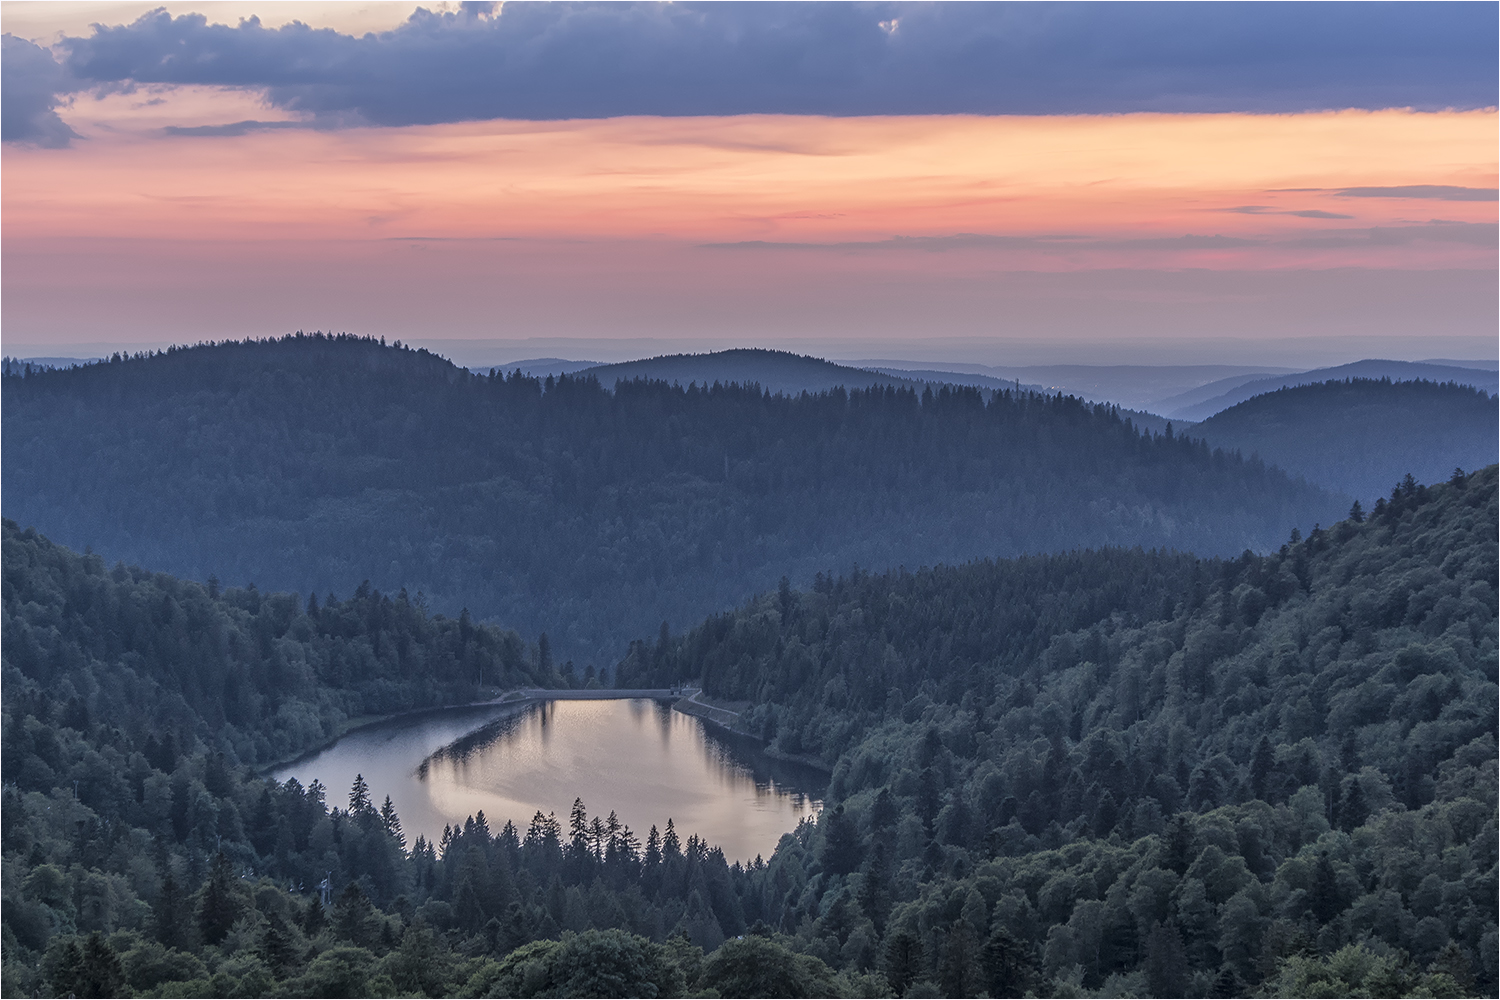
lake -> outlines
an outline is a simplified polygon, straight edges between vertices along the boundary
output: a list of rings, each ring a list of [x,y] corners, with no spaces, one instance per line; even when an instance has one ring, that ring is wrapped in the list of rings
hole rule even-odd
[[[781,836],[819,808],[828,777],[813,769],[784,764],[764,755],[755,741],[721,731],[662,702],[640,699],[546,701],[523,706],[478,705],[400,718],[353,731],[328,748],[272,772],[275,780],[321,781],[327,788],[328,805],[344,807],[356,774],[363,774],[377,807],[388,794],[399,815],[409,846],[419,834],[438,842],[445,824],[458,825],[481,809],[496,834],[509,819],[523,837],[536,810],[555,813],[565,830],[574,798],[582,799],[591,817],[612,811],[644,841],[651,824],[663,831],[670,817],[683,842],[693,833],[721,848],[732,863],[770,855]]]

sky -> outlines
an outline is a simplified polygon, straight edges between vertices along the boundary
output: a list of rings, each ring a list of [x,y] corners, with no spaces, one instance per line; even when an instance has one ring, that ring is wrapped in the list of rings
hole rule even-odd
[[[11,356],[74,355],[322,329],[431,344],[467,365],[549,356],[613,360],[677,351],[761,345],[827,356],[989,363],[1215,363],[1308,366],[1366,358],[1495,358],[1497,319],[1497,6],[1492,4],[453,4],[245,2],[1,4],[0,343]]]

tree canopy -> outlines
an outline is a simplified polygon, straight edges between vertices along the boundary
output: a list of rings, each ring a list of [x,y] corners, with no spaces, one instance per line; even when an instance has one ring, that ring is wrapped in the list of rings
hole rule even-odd
[[[519,678],[542,668],[512,635],[437,616],[374,592],[299,609],[289,596],[200,586],[82,556],[7,524],[4,541],[3,755],[3,975],[6,994],[147,995],[977,995],[1494,995],[1497,987],[1496,610],[1497,472],[1494,466],[1427,487],[1408,478],[1364,517],[1293,537],[1272,553],[1214,560],[1116,549],[916,571],[824,577],[805,591],[786,584],[682,634],[636,642],[616,671],[620,678],[700,679],[710,695],[750,702],[738,726],[833,768],[826,808],[785,837],[770,859],[730,865],[715,847],[671,827],[571,838],[555,815],[496,830],[478,813],[433,842],[405,843],[379,788],[328,789],[264,780],[247,763],[324,737],[296,711],[263,710],[278,689],[322,718],[348,717],[434,684],[444,698],[467,690],[446,664],[477,656]],[[205,676],[244,685],[234,700],[156,652],[176,643],[211,656]],[[304,688],[255,664],[307,664]],[[165,740],[143,723],[153,705],[175,720]],[[360,671],[344,678],[333,665],[357,655]],[[403,634],[414,652],[381,659]]]
[[[1481,389],[1450,383],[1353,378],[1291,387],[1260,395],[1219,412],[1193,427],[1191,433],[1219,447],[1257,456],[1307,480],[1370,503],[1387,491],[1392,483],[1409,473],[1424,482],[1445,479],[1454,467],[1475,468],[1494,462],[1500,449],[1500,422],[1496,399]]]
[[[591,378],[533,379],[513,373],[472,374],[428,353],[357,338],[300,335],[282,340],[208,345],[5,379],[1,398],[6,515],[63,543],[180,576],[296,592],[343,593],[362,579],[383,592],[409,591],[451,617],[464,608],[532,638],[545,631],[559,660],[608,666],[632,637],[652,633],[664,618],[680,628],[737,605],[785,576],[804,587],[820,572],[923,566],[1085,547],[1165,547],[1214,556],[1273,549],[1292,527],[1332,522],[1349,503],[1267,467],[1177,436],[1142,432],[1112,408],[1058,395],[965,389],[917,392],[892,386],[778,397],[751,385],[678,386],[642,380],[603,386]]]

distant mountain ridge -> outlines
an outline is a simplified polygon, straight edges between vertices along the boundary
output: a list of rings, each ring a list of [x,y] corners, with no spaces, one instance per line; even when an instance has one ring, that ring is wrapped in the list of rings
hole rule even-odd
[[[678,385],[758,385],[763,391],[788,395],[823,392],[838,387],[850,389],[884,386],[921,390],[932,385],[972,386],[989,391],[1004,390],[1045,393],[1042,385],[953,370],[902,370],[848,366],[813,356],[763,348],[738,348],[697,354],[664,355],[617,363],[578,362],[552,358],[516,362],[494,367],[505,374],[515,370],[532,377],[567,374],[597,378],[603,387],[611,390],[617,382],[638,379],[658,380]],[[1152,422],[1151,414],[1127,414]]]
[[[600,365],[578,370],[578,375],[595,377],[607,389],[613,389],[616,382],[639,379],[659,380],[678,385],[757,385],[764,391],[788,395],[823,392],[840,386],[850,389],[875,386],[922,389],[921,381],[841,365],[819,358],[770,349],[741,348],[698,354],[667,355],[633,361]]]
[[[1013,385],[1016,380],[1047,393],[1061,392],[1094,402],[1108,402],[1129,410],[1154,414],[1181,427],[1183,421],[1197,422],[1248,397],[1289,385],[1352,377],[1387,378],[1397,381],[1420,379],[1440,382],[1451,381],[1496,392],[1496,361],[1433,359],[1411,362],[1370,359],[1333,367],[1303,370],[1288,367],[1213,365],[1034,365],[1018,367],[947,362],[929,364],[888,359],[842,361],[900,377],[913,377],[919,374],[948,375],[945,380],[960,384]]]
[[[477,374],[484,374],[492,370],[498,370],[508,374],[518,370],[525,376],[543,378],[549,375],[557,376],[574,373],[599,366],[600,362],[589,360],[573,360],[550,357],[520,360],[500,365],[468,366],[468,370]]]
[[[1247,379],[1293,373],[1297,369],[1268,366],[1202,365],[1083,365],[1071,364],[1012,366],[956,363],[924,363],[890,360],[843,362],[897,374],[904,370],[935,369],[1000,380],[1004,383],[1036,384],[1038,391],[1076,396],[1095,402],[1108,402],[1128,409],[1157,412],[1157,400],[1191,390],[1212,381],[1240,376]]]
[[[1287,387],[1252,397],[1210,417],[1188,431],[1216,446],[1254,456],[1311,482],[1361,499],[1367,506],[1410,472],[1421,482],[1442,481],[1458,466],[1468,471],[1495,463],[1500,447],[1496,398],[1480,389],[1448,383],[1375,379],[1342,379]]]
[[[963,365],[953,369],[905,369],[850,366],[815,357],[768,349],[744,348],[694,354],[666,355],[626,362],[601,364],[553,358],[535,359],[471,370],[481,374],[492,369],[505,373],[516,371],[537,378],[567,374],[597,378],[603,387],[611,390],[617,382],[638,379],[658,380],[678,385],[757,385],[764,391],[789,395],[824,392],[838,387],[857,389],[879,386],[908,388],[919,392],[929,387],[970,386],[989,392],[1008,391],[1077,395],[1056,387],[967,371]],[[1170,421],[1154,413],[1122,407],[1120,415],[1140,429],[1161,433]],[[1103,397],[1090,402],[1111,402]]]
[[[1500,360],[1472,359],[1452,359],[1431,358],[1427,359],[1419,359],[1419,363],[1464,368],[1471,368],[1486,371],[1500,371]]]
[[[1451,382],[1484,390],[1493,395],[1500,389],[1500,374],[1483,369],[1375,359],[1368,359],[1344,365],[1267,378],[1243,380],[1236,377],[1209,384],[1158,403],[1158,412],[1173,419],[1200,421],[1253,397],[1288,387],[1348,378],[1387,379],[1394,381],[1421,380],[1438,383]]]
[[[1109,404],[1119,406],[1120,417],[1130,420],[1136,428],[1162,434],[1172,422],[1155,413],[1119,405],[1116,401],[1101,398],[1097,399],[1083,394],[1067,391],[1055,386],[1023,382],[1019,379],[1006,379],[995,376],[950,370],[879,368],[874,370],[895,377],[914,380],[919,383],[973,386],[989,392],[1000,391],[1032,392],[1044,395],[1059,394],[1078,397],[1093,403]]]

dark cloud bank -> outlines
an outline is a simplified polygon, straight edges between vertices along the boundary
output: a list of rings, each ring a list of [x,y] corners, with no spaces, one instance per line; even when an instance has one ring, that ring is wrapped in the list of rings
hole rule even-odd
[[[276,107],[310,115],[319,126],[419,124],[500,118],[553,119],[625,115],[826,114],[1045,114],[1133,112],[1290,112],[1334,108],[1477,108],[1497,104],[1496,5],[1475,3],[1191,4],[510,4],[469,4],[459,14],[418,11],[396,30],[357,37],[297,24],[267,30],[255,19],[231,27],[157,10],[126,26],[97,26],[91,36],[66,39],[55,48],[58,61],[31,43],[6,35],[3,54],[3,138],[60,146],[74,136],[55,110],[74,90],[147,84],[206,84],[261,90]],[[239,122],[224,128],[245,131],[259,123]]]

